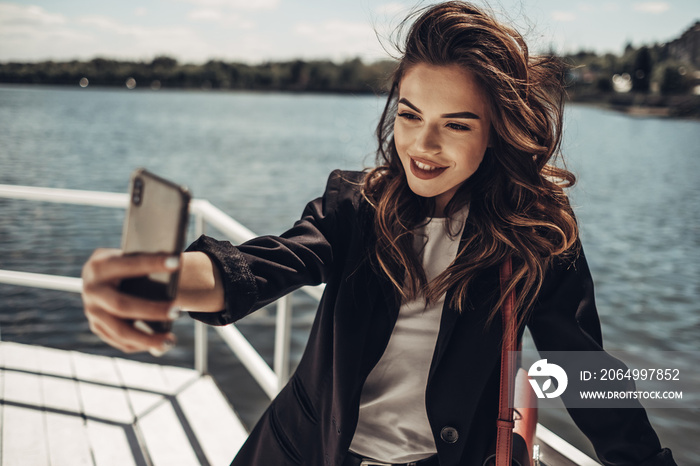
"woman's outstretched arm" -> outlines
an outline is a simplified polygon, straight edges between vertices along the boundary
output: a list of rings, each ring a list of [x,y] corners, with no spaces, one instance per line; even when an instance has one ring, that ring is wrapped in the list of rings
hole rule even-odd
[[[219,270],[206,253],[196,251],[182,253],[182,265],[180,273],[180,280],[175,305],[181,309],[202,312],[217,312],[225,308],[223,286]]]
[[[82,271],[83,285],[82,295],[85,313],[92,331],[111,346],[126,352],[150,351],[154,355],[162,354],[176,342],[173,333],[161,334],[150,334],[133,327],[133,320],[171,321],[178,317],[180,307],[203,312],[214,312],[223,309],[223,290],[219,273],[206,254],[198,252],[187,252],[179,256],[149,255],[134,255],[124,256],[119,249],[97,249],[85,264]],[[151,301],[126,294],[117,289],[122,279],[160,272],[172,272],[180,269],[180,280],[177,296],[174,301]]]

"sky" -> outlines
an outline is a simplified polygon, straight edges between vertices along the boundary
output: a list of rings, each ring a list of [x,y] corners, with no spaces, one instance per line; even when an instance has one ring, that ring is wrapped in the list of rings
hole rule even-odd
[[[182,62],[201,63],[211,59],[257,63],[270,60],[311,59],[330,59],[338,61],[356,57],[371,61],[389,57],[382,45],[388,46],[391,33],[409,11],[436,2],[411,0],[110,0],[31,0],[0,3],[0,61],[83,60],[99,57],[150,61],[155,56],[168,55]],[[619,54],[628,42],[638,46],[673,40],[700,18],[700,0],[637,1],[633,0],[487,0],[475,0],[478,5],[488,5],[499,17],[519,29],[534,51],[554,50],[560,53],[574,52],[582,49]]]

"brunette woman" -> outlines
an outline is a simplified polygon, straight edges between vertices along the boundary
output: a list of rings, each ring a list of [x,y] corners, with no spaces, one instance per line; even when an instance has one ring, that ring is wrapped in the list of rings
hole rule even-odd
[[[367,172],[333,172],[323,195],[307,205],[300,220],[283,235],[260,237],[238,246],[201,236],[180,258],[122,257],[118,250],[98,250],[84,267],[86,313],[94,331],[109,343],[126,351],[167,349],[173,335],[149,336],[126,324],[127,319],[171,319],[171,305],[195,311],[190,316],[213,325],[227,325],[304,285],[326,284],[305,352],[291,379],[260,419],[232,464],[244,466],[345,466],[365,464],[481,465],[496,434],[501,340],[499,266],[512,257],[513,273],[507,288],[517,290],[516,315],[519,337],[527,325],[540,351],[601,351],[602,340],[589,269],[579,241],[577,223],[564,191],[576,181],[570,172],[553,164],[560,151],[564,67],[553,57],[530,56],[521,35],[474,6],[461,2],[446,2],[421,11],[410,28],[378,129],[378,165]],[[605,465],[674,465],[670,450],[663,449],[642,408],[610,410],[570,410],[575,422],[591,441]],[[115,286],[121,278],[180,267],[181,283],[177,300],[167,305],[142,301],[117,293]]]

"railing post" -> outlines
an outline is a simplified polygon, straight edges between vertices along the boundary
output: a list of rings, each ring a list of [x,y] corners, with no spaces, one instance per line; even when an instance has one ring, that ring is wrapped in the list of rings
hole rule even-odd
[[[206,373],[208,369],[208,327],[203,323],[195,320],[194,329],[194,359],[195,370],[202,374]],[[205,233],[205,221],[203,216],[200,211],[195,211],[195,236],[198,237]]]
[[[291,295],[286,295],[278,300],[277,304],[274,359],[274,370],[277,376],[279,391],[286,384],[289,378],[290,366],[290,354],[291,314],[292,310],[291,305]]]

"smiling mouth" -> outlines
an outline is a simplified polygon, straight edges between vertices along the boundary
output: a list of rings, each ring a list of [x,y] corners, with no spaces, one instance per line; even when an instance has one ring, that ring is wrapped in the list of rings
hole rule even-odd
[[[430,164],[416,159],[412,157],[410,159],[410,167],[412,174],[418,178],[423,180],[430,179],[434,178],[438,176],[448,168]]]

